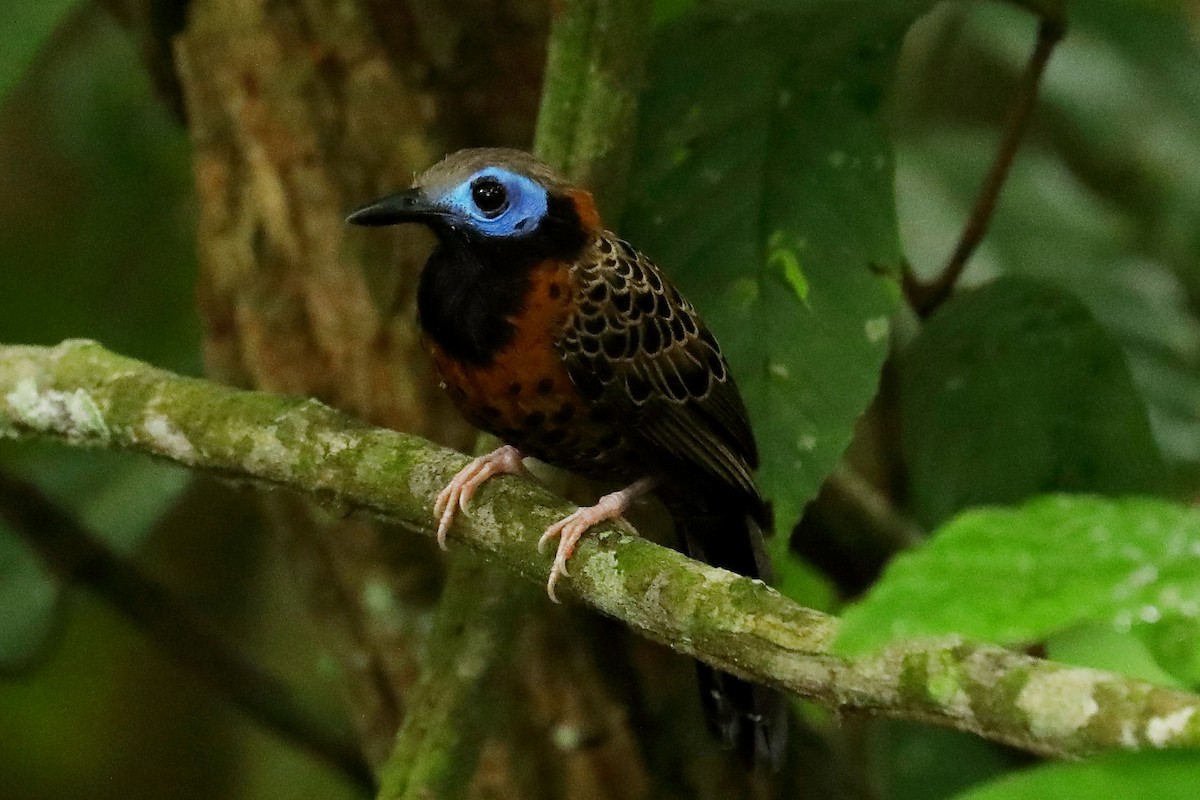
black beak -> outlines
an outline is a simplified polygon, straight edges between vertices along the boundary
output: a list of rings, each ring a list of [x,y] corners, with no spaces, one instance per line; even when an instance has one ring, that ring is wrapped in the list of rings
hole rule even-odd
[[[444,211],[432,205],[419,188],[414,188],[386,196],[352,212],[346,219],[347,223],[364,226],[382,226],[410,222],[426,222],[432,217],[444,216]]]

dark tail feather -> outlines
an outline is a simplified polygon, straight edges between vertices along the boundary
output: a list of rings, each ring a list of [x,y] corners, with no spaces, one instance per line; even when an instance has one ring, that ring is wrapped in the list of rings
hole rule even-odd
[[[727,749],[736,749],[745,763],[755,769],[774,771],[781,765],[787,736],[788,700],[782,693],[716,670],[697,661],[701,699],[709,728]],[[679,538],[687,554],[701,561],[745,575],[769,581],[771,577],[770,563],[765,551],[760,525],[766,522],[767,512],[751,514],[743,510],[708,513],[675,507],[671,509]],[[729,508],[741,506],[736,500],[730,500]]]

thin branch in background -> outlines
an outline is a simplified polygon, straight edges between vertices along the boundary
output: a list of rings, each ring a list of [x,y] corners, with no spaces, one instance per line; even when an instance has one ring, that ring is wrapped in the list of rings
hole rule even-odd
[[[405,800],[432,797],[462,797],[474,774],[482,742],[492,731],[499,694],[495,689],[495,672],[509,661],[520,628],[532,604],[541,598],[526,584],[518,584],[508,572],[493,569],[471,553],[454,553],[447,574],[447,582],[428,641],[427,657],[421,680],[410,694],[404,720],[397,734],[395,748],[380,771],[379,800]]]
[[[919,281],[908,268],[902,277],[904,294],[913,310],[922,318],[927,317],[950,297],[969,260],[988,229],[999,194],[1007,177],[1036,101],[1040,82],[1054,49],[1065,33],[1065,23],[1060,17],[1045,17],[1039,24],[1037,42],[1020,82],[995,158],[979,192],[955,249],[938,277],[929,283]]]
[[[354,785],[370,792],[375,783],[349,726],[333,724],[318,712],[305,706],[288,686],[226,647],[163,586],[147,577],[121,559],[71,515],[45,496],[36,485],[0,470],[0,515],[14,532],[63,583],[83,587],[117,610],[172,660],[192,672],[214,692],[257,722],[343,774]]]

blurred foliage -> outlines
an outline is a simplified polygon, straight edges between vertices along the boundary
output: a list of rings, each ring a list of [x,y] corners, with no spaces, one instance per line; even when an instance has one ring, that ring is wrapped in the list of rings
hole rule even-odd
[[[983,287],[960,294],[924,326],[900,359],[900,412],[904,421],[901,444],[908,471],[911,510],[920,523],[934,527],[966,507],[1016,502],[1035,494],[1059,491],[1129,494],[1165,492],[1170,483],[1121,349],[1111,334],[1072,295],[1026,278],[1002,277]]]
[[[1043,642],[1051,656],[1178,685],[1200,687],[1200,625],[1186,599],[1198,595],[1194,513],[1182,505],[1200,495],[1200,151],[1200,5],[1194,0],[1079,0],[1068,7],[1070,32],[1052,59],[1030,131],[962,291],[921,328],[900,307],[894,274],[905,260],[923,277],[937,273],[952,248],[992,153],[1037,22],[1011,5],[954,1],[936,5],[918,0],[726,3],[661,0],[655,10],[655,54],[648,74],[629,209],[620,230],[674,275],[720,336],[751,409],[764,455],[763,477],[785,534],[837,463],[877,388],[889,351],[895,372],[890,419],[859,429],[855,452],[898,462],[899,510],[936,529],[930,544],[898,560],[864,605],[848,612],[847,637],[863,646],[905,631],[963,630],[1009,642]],[[83,335],[174,370],[200,373],[187,137],[155,101],[124,32],[88,4],[46,2],[4,5],[0,23],[0,341],[46,343]],[[0,662],[10,670],[0,688],[0,798],[348,796],[334,777],[238,718],[88,597],[63,598],[11,536],[0,529]],[[187,480],[180,472],[118,456],[0,445],[0,461],[31,477],[120,549],[164,566],[188,596],[202,599],[263,658],[329,703],[330,684],[280,573],[242,530],[216,532],[196,518],[163,520]],[[1195,756],[1122,757],[1008,773],[1019,759],[979,738],[887,722],[860,767],[885,798],[1193,797],[1200,774]],[[774,543],[785,590],[810,604],[833,604],[818,575],[788,552],[786,534]],[[1051,491],[1157,495],[1152,499],[1033,497]]]
[[[5,100],[14,86],[26,72],[37,55],[44,49],[46,41],[70,11],[78,5],[77,0],[42,0],[35,3],[7,3],[0,7],[0,31],[4,31],[4,46],[0,50],[0,103]]]
[[[79,10],[68,16],[12,93],[0,114],[0,264],[0,341],[50,344],[70,337],[89,337],[176,369],[198,373],[198,333],[192,297],[195,274],[186,139],[151,100],[141,67],[119,30],[96,10]],[[45,490],[122,550],[131,551],[185,483],[187,474],[174,468],[132,460],[113,453],[49,452],[0,443],[2,462],[38,480]],[[53,590],[29,556],[6,545],[0,573],[28,588],[27,603],[11,606],[4,625],[21,633],[24,650],[8,642],[0,651],[8,662],[32,656],[52,620]]]
[[[1200,157],[1200,56],[1196,44],[1194,3],[1094,0],[1069,4],[1069,34],[1056,51],[1047,72],[1032,127],[1002,195],[986,241],[967,271],[967,283],[978,283],[1002,273],[1023,273],[1060,285],[1081,300],[1124,347],[1164,454],[1192,468],[1200,461],[1200,326],[1195,315],[1200,298],[1200,172],[1192,167]],[[919,272],[929,274],[943,263],[994,147],[996,125],[1004,112],[1005,83],[1028,55],[1035,22],[1011,8],[997,3],[965,10],[947,7],[923,22],[911,41],[911,59],[897,98],[899,222],[908,256]]]
[[[194,308],[195,255],[189,150],[186,135],[155,100],[134,49],[122,30],[99,10],[84,3],[5,3],[0,18],[0,284],[0,342],[48,343],[83,336],[180,372],[200,374],[199,327]],[[84,594],[63,598],[37,562],[0,523],[0,676],[0,799],[142,797],[198,798],[275,795],[332,798],[350,796],[339,780],[229,709],[179,667],[167,662],[128,624]],[[118,454],[26,447],[0,441],[0,464],[33,479],[121,553],[157,548],[156,526],[178,498],[189,477],[180,470]],[[238,559],[247,530],[229,530],[225,536],[190,542],[186,530],[202,528],[200,520],[174,517],[170,539],[179,555],[157,561],[169,571],[173,561],[186,560],[185,576],[206,576],[211,584],[199,589],[177,586],[193,599],[208,598],[209,612],[246,593],[239,570],[256,569],[258,558]],[[295,670],[314,661],[308,631],[296,629],[293,615],[271,608],[272,629],[255,637],[270,659]],[[316,682],[310,665],[299,682],[330,691],[330,675]],[[277,575],[251,593],[279,591]]]

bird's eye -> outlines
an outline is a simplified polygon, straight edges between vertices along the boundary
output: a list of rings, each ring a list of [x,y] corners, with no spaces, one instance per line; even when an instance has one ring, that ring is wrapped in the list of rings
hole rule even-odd
[[[508,197],[504,186],[496,177],[484,176],[475,180],[471,186],[472,199],[481,212],[487,217],[492,218],[500,214],[508,206]]]

